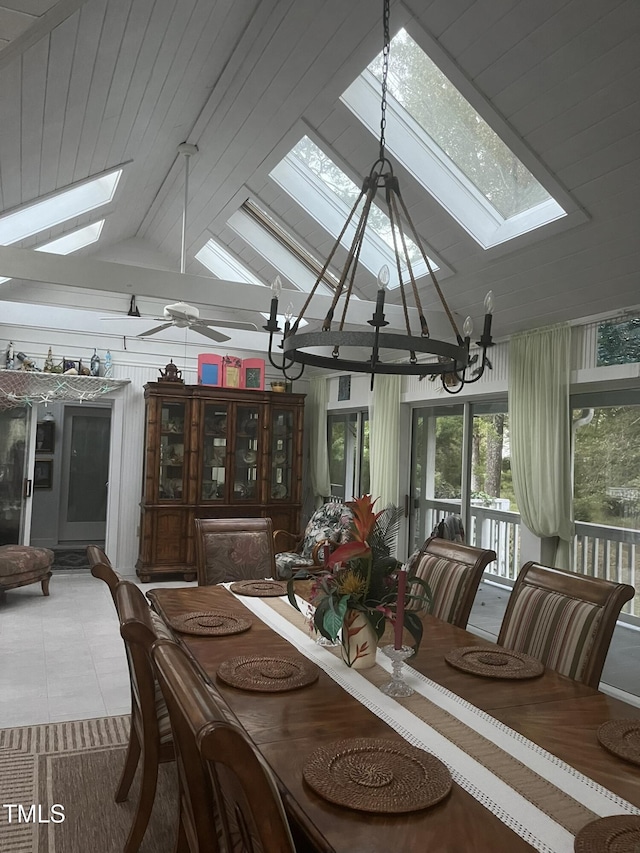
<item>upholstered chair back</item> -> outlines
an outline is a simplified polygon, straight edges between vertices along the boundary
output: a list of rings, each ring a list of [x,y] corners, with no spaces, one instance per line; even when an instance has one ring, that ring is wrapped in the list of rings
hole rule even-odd
[[[636,594],[633,587],[529,562],[521,569],[508,603],[497,642],[506,648],[526,653],[540,660],[548,667],[597,689],[617,618],[623,605]]]
[[[206,585],[250,579],[260,579],[276,576],[273,547],[272,523],[270,518],[239,518],[235,519],[196,519],[196,548],[198,579],[198,585]]]
[[[481,549],[441,539],[428,539],[422,549],[411,558],[408,572],[419,577],[428,584],[432,595],[432,607],[429,613],[444,621],[465,629],[483,572],[487,565],[496,559],[495,551],[488,549]],[[410,591],[417,593],[417,589]]]

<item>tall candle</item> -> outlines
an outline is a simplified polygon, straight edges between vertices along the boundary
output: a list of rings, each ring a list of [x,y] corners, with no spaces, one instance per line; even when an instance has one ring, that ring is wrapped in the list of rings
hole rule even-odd
[[[407,579],[407,567],[403,565],[398,573],[398,587],[397,594],[396,615],[394,629],[394,649],[402,649],[402,643],[404,624],[404,619],[405,599]]]

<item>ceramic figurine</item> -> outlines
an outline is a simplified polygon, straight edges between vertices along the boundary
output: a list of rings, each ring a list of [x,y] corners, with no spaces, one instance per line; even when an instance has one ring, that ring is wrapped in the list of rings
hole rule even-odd
[[[105,355],[104,364],[104,378],[111,378],[113,374],[113,367],[111,354],[109,350],[107,350]]]
[[[14,347],[13,342],[9,342],[6,353],[5,366],[7,370],[12,370],[14,367]]]
[[[53,372],[54,364],[52,354],[52,348],[49,346],[48,351],[46,358],[44,362],[43,371],[49,373]]]
[[[99,376],[100,372],[100,357],[98,356],[96,348],[94,348],[94,352],[90,362],[90,374],[93,376]]]

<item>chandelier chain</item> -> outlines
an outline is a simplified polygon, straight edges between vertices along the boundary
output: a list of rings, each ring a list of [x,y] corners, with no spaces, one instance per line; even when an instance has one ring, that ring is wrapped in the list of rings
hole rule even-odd
[[[387,96],[387,81],[389,65],[390,43],[390,31],[389,27],[390,11],[390,0],[384,0],[383,13],[383,19],[384,41],[382,55],[382,85],[380,135],[380,142],[379,159],[384,161],[385,157],[385,140],[386,118]]]

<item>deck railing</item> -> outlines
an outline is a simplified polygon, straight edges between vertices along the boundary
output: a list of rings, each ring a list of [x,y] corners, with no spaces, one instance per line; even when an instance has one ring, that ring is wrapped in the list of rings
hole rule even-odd
[[[637,596],[624,606],[622,613],[635,617],[634,623],[640,616],[640,530],[613,527],[576,521],[573,554],[573,570],[587,575],[630,584],[638,590]],[[497,561],[488,565],[487,574],[514,581],[522,564],[520,556],[520,514],[513,512],[471,505],[471,528],[466,537],[468,544],[497,551]],[[421,501],[421,505],[425,518],[424,530],[429,532],[447,515],[460,512],[459,502],[430,499]]]
[[[640,616],[640,590],[636,581],[640,579],[640,530],[599,525],[576,521],[573,554],[573,569],[583,574],[632,585],[638,590],[637,596],[624,606],[622,612],[636,617]]]

